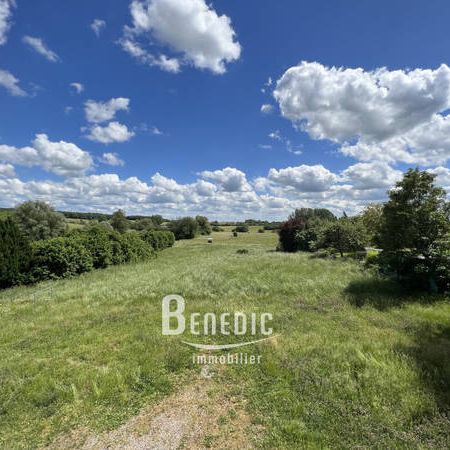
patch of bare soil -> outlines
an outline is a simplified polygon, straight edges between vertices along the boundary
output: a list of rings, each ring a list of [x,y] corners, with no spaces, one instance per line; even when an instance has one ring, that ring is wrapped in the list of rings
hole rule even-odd
[[[136,416],[117,429],[100,435],[89,434],[84,430],[74,431],[69,435],[62,436],[51,445],[52,449],[65,449],[74,448],[86,450],[146,450],[203,449],[207,448],[244,450],[253,448],[249,438],[251,426],[250,420],[245,411],[245,400],[235,396],[230,388],[213,378],[198,377],[192,384],[164,399],[158,404],[144,409]]]

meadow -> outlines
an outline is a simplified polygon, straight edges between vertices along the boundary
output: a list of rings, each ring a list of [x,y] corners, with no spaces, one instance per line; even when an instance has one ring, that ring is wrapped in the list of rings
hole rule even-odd
[[[187,312],[273,312],[276,338],[244,350],[262,356],[260,365],[211,368],[215,376],[206,382],[244,409],[246,445],[228,445],[232,448],[450,448],[450,306],[449,297],[405,292],[398,285],[362,268],[358,262],[350,259],[319,259],[303,253],[288,254],[276,252],[277,234],[269,232],[260,233],[254,228],[233,238],[229,230],[213,234],[213,245],[204,237],[178,242],[149,262],[114,266],[72,278],[0,291],[0,449],[38,448],[57,443],[57,448],[82,446],[84,439],[118,428],[145,408],[151,407],[184,390],[199,377],[200,368],[192,364],[194,350],[182,343],[186,336],[161,336],[161,299],[168,294],[181,294],[187,301]],[[221,448],[224,433],[233,442],[229,427],[235,412],[225,399],[214,425],[202,437],[199,448]],[[224,343],[225,337],[199,338],[199,342]]]

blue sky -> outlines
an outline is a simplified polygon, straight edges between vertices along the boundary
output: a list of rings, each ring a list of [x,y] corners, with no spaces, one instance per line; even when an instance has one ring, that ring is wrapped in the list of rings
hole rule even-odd
[[[335,213],[359,211],[368,202],[384,200],[386,191],[408,167],[421,166],[437,173],[439,184],[450,187],[450,122],[446,120],[450,104],[450,33],[450,4],[446,1],[284,1],[248,0],[244,2],[218,0],[207,5],[203,0],[27,1],[0,0],[0,206],[10,206],[29,198],[45,199],[60,209],[110,211],[121,207],[130,213],[162,213],[169,216],[203,213],[214,219],[283,218],[297,206],[330,207]]]

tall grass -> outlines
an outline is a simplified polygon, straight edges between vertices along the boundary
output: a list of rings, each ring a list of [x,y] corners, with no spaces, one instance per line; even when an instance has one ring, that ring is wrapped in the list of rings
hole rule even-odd
[[[236,394],[248,399],[249,412],[262,431],[252,437],[256,445],[266,448],[430,447],[443,448],[450,446],[450,304],[444,297],[412,296],[403,293],[398,287],[361,270],[356,262],[312,259],[306,254],[275,253],[276,234],[268,232],[260,234],[253,230],[234,238],[229,231],[214,234],[212,245],[204,238],[180,242],[151,262],[114,267],[89,273],[77,278],[43,283],[37,286],[11,289],[0,293],[0,448],[32,448],[49,443],[59,434],[86,427],[96,432],[117,427],[141,408],[178,389],[200,368],[192,366],[192,351],[181,343],[184,337],[165,337],[161,335],[161,298],[170,293],[182,294],[187,302],[187,312],[262,311],[273,312],[276,339],[246,350],[263,355],[261,365],[234,367],[220,372],[221,382],[234,386]],[[208,337],[201,342],[224,342],[223,338]],[[241,248],[248,250],[247,254],[236,253]]]

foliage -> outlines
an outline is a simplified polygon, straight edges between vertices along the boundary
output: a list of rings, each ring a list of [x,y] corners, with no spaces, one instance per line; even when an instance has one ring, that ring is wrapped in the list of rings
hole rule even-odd
[[[186,217],[171,221],[169,229],[174,233],[176,240],[185,239],[193,239],[198,234],[199,230],[198,222],[194,218],[190,217]]]
[[[150,230],[143,233],[141,237],[146,242],[150,244],[155,251],[159,251],[173,246],[175,241],[175,236],[171,231],[155,230]]]
[[[33,243],[33,249],[30,275],[31,275],[30,281],[40,281],[48,279],[61,278],[68,277],[92,270],[93,266],[93,259],[80,240],[74,237],[60,237],[39,241]]]
[[[280,250],[287,252],[296,252],[298,249],[297,241],[296,237],[298,233],[305,229],[306,224],[303,218],[296,218],[291,216],[287,221],[282,224],[279,233],[279,246]]]
[[[307,224],[308,223],[314,220],[327,221],[332,221],[336,220],[336,216],[332,212],[327,209],[323,208],[298,208],[290,215],[289,219],[295,219],[300,220]]]
[[[139,233],[135,232],[128,232],[120,236],[120,242],[122,249],[123,254],[124,262],[132,262],[143,261],[151,258],[155,256],[155,251],[151,245],[143,239],[141,237]]]
[[[245,224],[240,224],[242,225],[238,225],[232,230],[239,233],[245,233],[249,232],[249,226]]]
[[[344,252],[354,252],[364,250],[364,249],[368,242],[368,238],[367,231],[360,220],[354,220],[347,218],[343,218],[337,221],[331,222],[321,230],[317,245],[320,248],[336,249],[341,254],[339,255],[344,256]]]
[[[384,205],[381,203],[368,204],[361,214],[360,217],[364,226],[365,226],[368,231],[369,239],[371,245],[377,246],[377,247],[381,245],[380,238],[381,231],[383,227],[383,223],[384,219],[383,214]]]
[[[29,242],[13,219],[10,216],[5,219],[0,221],[0,289],[8,287],[18,283],[22,280],[22,275],[28,268],[31,251]]]
[[[249,250],[244,248],[240,249],[239,249],[235,252],[238,254],[248,254],[249,252]]]
[[[258,228],[258,233],[264,233],[265,231],[265,229],[264,228],[260,228],[259,230]]]
[[[119,210],[115,212],[114,213],[111,218],[110,223],[114,230],[120,233],[124,233],[128,230],[129,226],[129,222],[126,217],[123,211]]]
[[[434,185],[435,175],[428,172],[410,169],[389,193],[389,200],[383,207],[383,222],[380,235],[383,252],[380,258],[380,267],[384,272],[396,274],[398,280],[412,288],[447,291],[450,283],[449,241],[450,227],[450,217],[448,205],[445,200],[446,194],[444,190]]]
[[[211,230],[211,226],[207,217],[198,215],[195,219],[197,222],[198,226],[198,230],[201,235],[207,235],[211,234],[212,228]]]
[[[113,232],[100,225],[92,225],[80,230],[74,230],[68,235],[78,239],[91,256],[93,261],[93,267],[96,269],[101,268],[105,268],[113,263],[113,254],[112,245],[110,237]]]
[[[142,218],[142,219],[138,219],[130,223],[131,228],[137,231],[144,231],[149,230],[157,228],[151,218]]]
[[[225,231],[224,228],[221,227],[217,225],[213,225],[212,227],[212,231],[215,232],[221,232]]]
[[[450,232],[450,216],[447,210],[445,199],[446,195],[445,190],[434,185],[435,175],[428,172],[410,169],[389,193],[389,201],[384,205],[383,214],[384,221],[381,230],[381,241],[383,250],[392,251],[406,248],[414,249],[418,252],[428,251],[429,247],[436,241]]]
[[[51,206],[44,202],[38,201],[28,201],[16,207],[14,214],[14,218],[25,235],[32,241],[38,240],[42,240],[60,236],[64,233],[66,226],[64,215],[55,211]]]

